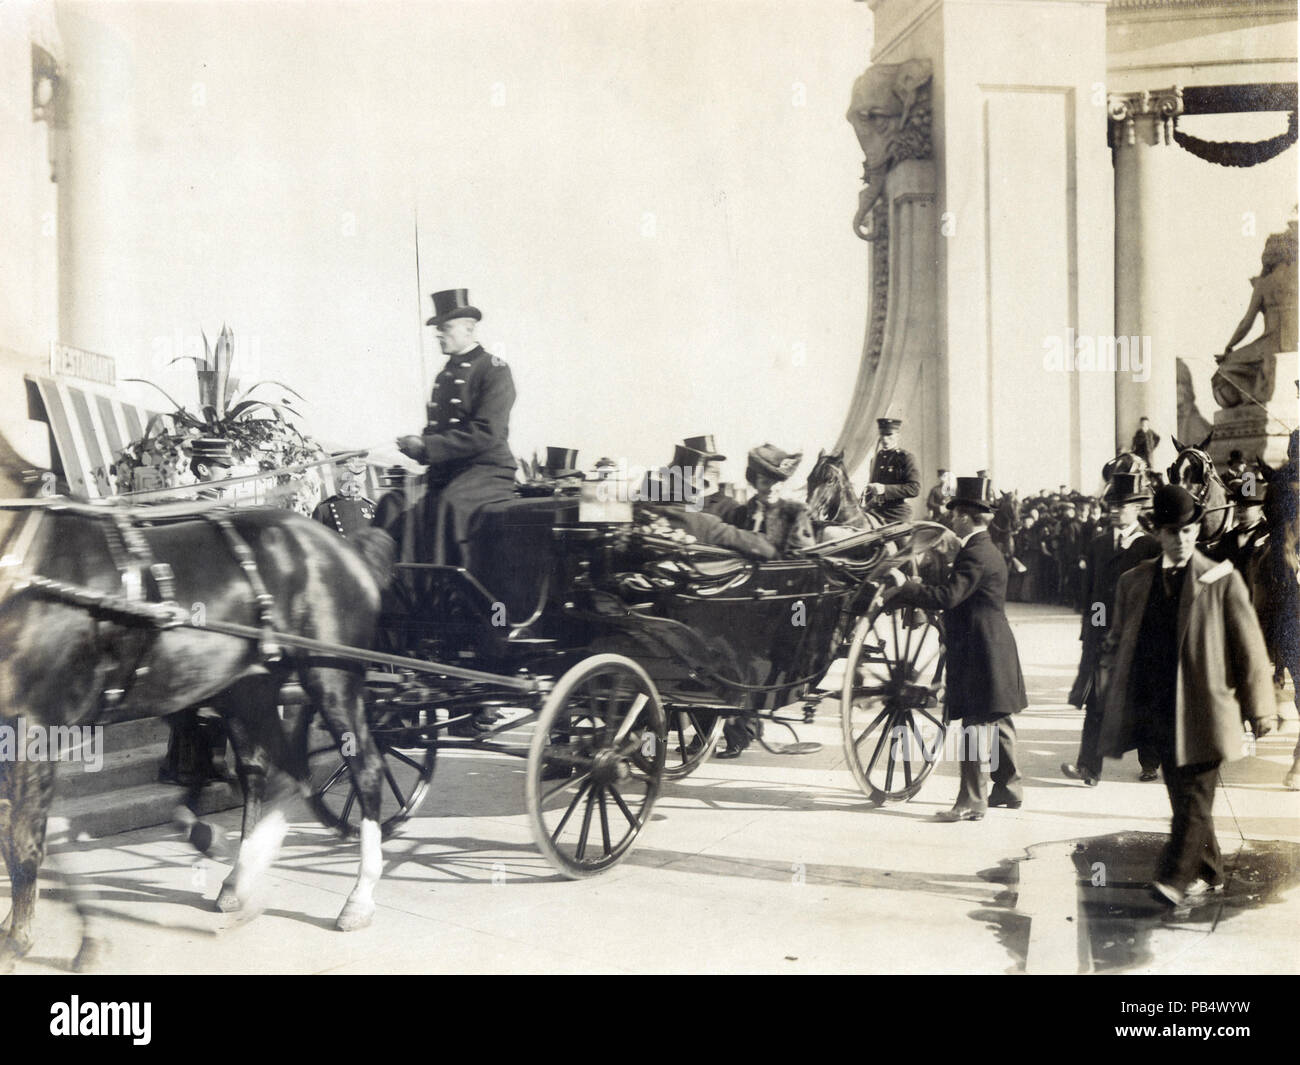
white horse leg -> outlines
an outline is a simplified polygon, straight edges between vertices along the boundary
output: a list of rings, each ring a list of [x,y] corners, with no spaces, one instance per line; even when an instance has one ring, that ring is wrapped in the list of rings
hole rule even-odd
[[[282,810],[278,807],[273,809],[262,819],[248,838],[242,843],[233,873],[235,894],[241,905],[246,905],[264,875],[277,858],[288,829],[288,822]]]
[[[361,854],[357,880],[336,922],[337,929],[344,932],[362,929],[370,924],[376,908],[373,898],[373,892],[379,881],[382,871],[381,831],[377,821],[368,819],[362,821],[360,828],[360,842]]]

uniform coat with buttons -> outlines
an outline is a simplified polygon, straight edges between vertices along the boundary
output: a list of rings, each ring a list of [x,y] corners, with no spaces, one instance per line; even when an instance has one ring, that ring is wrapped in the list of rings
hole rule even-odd
[[[1173,754],[1177,767],[1238,759],[1243,756],[1243,721],[1270,718],[1276,713],[1270,667],[1262,635],[1244,583],[1229,562],[1215,563],[1197,551],[1187,564],[1178,604],[1176,642],[1178,659],[1175,690]],[[1101,749],[1108,757],[1119,757],[1137,745],[1138,717],[1130,690],[1138,637],[1154,580],[1160,579],[1161,557],[1141,563],[1121,577],[1115,594],[1113,623],[1104,647],[1102,672],[1106,711],[1102,726]]]
[[[920,488],[920,476],[916,460],[911,453],[900,449],[881,450],[872,462],[869,483],[883,485],[883,491],[864,500],[864,507],[888,523],[909,520],[911,513],[909,499],[919,496]]]
[[[513,498],[515,461],[508,444],[508,421],[516,396],[511,372],[505,362],[476,345],[471,351],[451,355],[435,382],[428,407],[428,422],[422,434],[424,452],[419,458],[427,465],[426,484],[428,495],[425,509],[427,556],[438,562],[447,562],[453,543],[459,547],[462,563],[467,561],[464,556],[470,519],[480,506]]]

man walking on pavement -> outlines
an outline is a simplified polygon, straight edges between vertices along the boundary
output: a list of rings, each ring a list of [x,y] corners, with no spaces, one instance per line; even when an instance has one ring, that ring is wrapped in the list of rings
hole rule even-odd
[[[1114,473],[1104,496],[1110,528],[1094,537],[1085,550],[1083,575],[1082,650],[1078,671],[1067,702],[1086,711],[1076,762],[1061,764],[1062,774],[1095,787],[1101,777],[1103,765],[1099,744],[1104,705],[1097,677],[1103,641],[1111,628],[1115,588],[1121,576],[1136,565],[1161,553],[1155,538],[1143,532],[1138,522],[1139,509],[1150,497],[1137,474]],[[1142,746],[1139,750],[1142,781],[1158,779],[1159,753]]]
[[[1244,756],[1243,723],[1248,721],[1256,738],[1269,732],[1275,712],[1270,672],[1263,638],[1244,584],[1230,562],[1215,563],[1195,550],[1204,508],[1181,486],[1169,485],[1156,490],[1152,514],[1162,554],[1140,564],[1121,577],[1115,595],[1113,624],[1103,647],[1102,668],[1106,700],[1100,747],[1105,755],[1118,758],[1143,740],[1159,752],[1172,812],[1171,833],[1151,886],[1152,897],[1164,905],[1175,907],[1187,897],[1223,887],[1222,859],[1211,816],[1219,764]]]
[[[1008,572],[1002,554],[992,542],[987,531],[995,507],[990,480],[982,477],[958,478],[956,492],[947,505],[953,512],[953,530],[962,543],[945,585],[933,586],[906,580],[898,569],[889,574],[897,586],[884,594],[902,604],[942,611],[947,640],[946,691],[950,719],[963,721],[959,793],[953,808],[936,814],[936,820],[951,822],[983,819],[988,806],[1020,808],[1023,796],[1017,764],[1012,716],[1028,705],[1015,639],[1004,611]],[[997,754],[991,770],[992,790],[985,793],[984,771],[992,753]]]

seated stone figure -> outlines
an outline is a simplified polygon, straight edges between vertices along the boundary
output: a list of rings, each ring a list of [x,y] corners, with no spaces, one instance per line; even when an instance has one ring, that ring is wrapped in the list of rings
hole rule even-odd
[[[1214,398],[1221,407],[1228,408],[1247,403],[1267,404],[1272,398],[1275,387],[1277,353],[1297,350],[1297,246],[1295,222],[1288,231],[1268,236],[1262,258],[1262,275],[1252,280],[1253,292],[1249,308],[1221,354],[1215,357],[1219,365],[1211,381]],[[1248,334],[1260,313],[1264,319],[1264,332],[1255,340],[1241,348],[1234,347]]]

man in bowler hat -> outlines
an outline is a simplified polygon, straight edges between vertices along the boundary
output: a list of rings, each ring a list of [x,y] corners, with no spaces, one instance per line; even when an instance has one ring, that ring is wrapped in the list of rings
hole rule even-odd
[[[471,518],[480,506],[512,498],[516,464],[508,443],[508,421],[516,396],[511,371],[504,361],[484,350],[475,337],[482,312],[469,303],[467,289],[452,289],[432,294],[435,313],[426,324],[437,328],[439,346],[448,359],[435,382],[427,408],[428,421],[422,434],[399,437],[396,446],[407,456],[427,466],[426,484],[424,560],[469,565],[467,535]]]
[[[915,456],[899,447],[900,419],[881,418],[877,421],[879,437],[879,447],[871,465],[869,482],[862,501],[863,507],[886,523],[905,521],[911,517],[910,499],[918,496],[920,491],[920,476]]]
[[[1195,549],[1204,508],[1180,485],[1159,487],[1153,501],[1153,519],[1162,554],[1140,564],[1121,576],[1115,594],[1113,623],[1103,648],[1102,668],[1105,704],[1101,743],[1103,754],[1118,758],[1143,740],[1158,750],[1172,811],[1171,833],[1151,886],[1152,897],[1164,905],[1175,907],[1187,897],[1222,888],[1224,870],[1212,818],[1216,774],[1221,763],[1244,756],[1243,722],[1249,722],[1255,736],[1265,735],[1275,714],[1271,676],[1263,638],[1243,580],[1228,560],[1216,564]]]
[[[962,544],[946,583],[936,587],[905,579],[899,570],[890,572],[896,587],[885,594],[901,604],[942,611],[947,640],[946,691],[950,720],[963,722],[959,793],[953,808],[936,815],[936,821],[982,820],[988,806],[1019,808],[1023,797],[1017,765],[1013,716],[1028,705],[1016,642],[1005,613],[1007,570],[1003,556],[991,540],[987,531],[995,506],[988,478],[960,478],[948,507],[953,513],[953,530]],[[983,776],[996,733],[997,757],[991,772],[993,787],[986,795]]]

